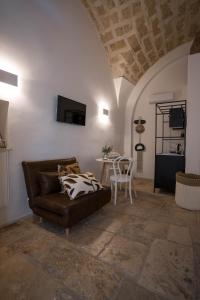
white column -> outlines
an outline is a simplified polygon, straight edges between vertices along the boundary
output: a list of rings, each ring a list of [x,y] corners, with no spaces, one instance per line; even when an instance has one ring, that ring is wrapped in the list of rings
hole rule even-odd
[[[188,62],[188,90],[187,113],[187,121],[186,142],[186,171],[191,173],[200,174],[200,53],[189,55]]]

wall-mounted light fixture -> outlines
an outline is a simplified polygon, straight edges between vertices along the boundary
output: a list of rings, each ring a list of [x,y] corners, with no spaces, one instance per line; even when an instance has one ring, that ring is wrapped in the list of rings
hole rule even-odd
[[[100,126],[105,128],[111,124],[110,115],[110,107],[109,102],[108,104],[106,100],[100,98],[100,100],[98,100],[98,119],[97,117],[98,122],[100,125]]]
[[[18,76],[15,74],[2,70],[0,70],[0,82],[2,82],[10,85],[17,86],[18,86]]]
[[[103,115],[108,116],[109,116],[109,110],[104,108],[103,109]]]

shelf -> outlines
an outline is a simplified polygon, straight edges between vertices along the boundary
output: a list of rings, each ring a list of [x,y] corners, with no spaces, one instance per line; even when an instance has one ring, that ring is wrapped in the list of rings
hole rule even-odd
[[[162,137],[159,136],[155,138],[166,139],[170,139],[171,140],[172,139],[179,140],[183,140],[186,138],[184,137],[179,137],[175,136],[173,137],[169,137],[165,136],[167,137]]]
[[[183,157],[186,155],[175,153],[157,153],[156,155],[170,156],[174,156],[177,157],[175,156],[179,157]]]
[[[168,114],[169,116],[170,112],[170,109],[173,108],[182,108],[186,113],[186,100],[181,100],[177,101],[162,103],[157,103],[156,107],[158,108],[159,112],[156,110],[156,115],[164,115]]]

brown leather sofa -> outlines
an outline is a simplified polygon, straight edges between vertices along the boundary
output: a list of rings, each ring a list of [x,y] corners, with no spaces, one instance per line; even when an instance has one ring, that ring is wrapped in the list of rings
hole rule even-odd
[[[44,195],[41,194],[41,185],[39,179],[41,172],[56,172],[58,164],[71,164],[77,162],[75,157],[71,158],[41,161],[23,161],[22,163],[27,191],[29,200],[29,205],[35,215],[42,217],[46,219],[62,226],[66,229],[66,233],[68,233],[68,229],[82,219],[88,216],[103,206],[110,201],[111,195],[111,190],[107,188],[95,192],[90,194],[84,195],[74,200],[70,200],[68,196],[59,192],[59,191],[51,193]]]

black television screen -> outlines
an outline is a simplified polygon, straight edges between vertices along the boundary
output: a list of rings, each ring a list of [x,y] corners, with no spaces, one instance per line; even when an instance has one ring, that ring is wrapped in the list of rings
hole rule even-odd
[[[76,101],[66,98],[62,96],[58,95],[57,112],[57,121],[65,123],[75,124],[85,126],[86,110],[86,105]]]

